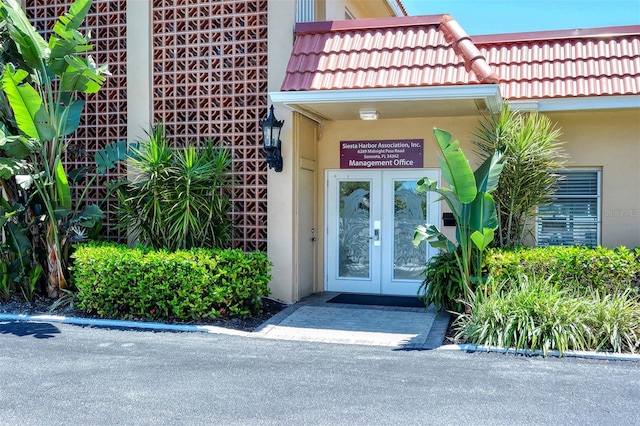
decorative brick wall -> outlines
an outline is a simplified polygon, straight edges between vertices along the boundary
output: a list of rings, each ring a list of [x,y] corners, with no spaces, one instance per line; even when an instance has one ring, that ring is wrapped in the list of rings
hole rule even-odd
[[[93,6],[87,17],[83,31],[90,30],[94,50],[90,53],[99,65],[107,62],[112,75],[107,77],[106,82],[100,92],[88,96],[84,114],[79,129],[69,140],[73,148],[77,147],[82,156],[67,155],[66,162],[70,167],[94,164],[93,159],[96,150],[104,147],[107,143],[120,140],[126,140],[127,136],[126,69],[126,0],[94,0]],[[66,12],[71,2],[67,0],[28,0],[26,10],[27,14],[40,34],[49,34],[58,16]],[[87,202],[100,204],[107,215],[104,225],[108,236],[112,238],[121,237],[113,228],[114,218],[111,212],[114,200],[105,200],[107,193],[104,182],[126,174],[126,167],[122,165],[105,177],[97,179],[86,195]],[[79,197],[84,185],[75,188],[75,197]]]
[[[236,183],[233,193],[234,246],[248,250],[266,250],[267,228],[266,194],[267,182],[266,165],[259,147],[260,139],[258,120],[267,116],[267,0],[213,0],[196,2],[189,0],[152,0],[153,92],[154,122],[164,124],[176,147],[196,145],[209,138],[224,144],[231,149]],[[95,48],[92,54],[98,63],[108,62],[110,73],[104,87],[98,94],[90,96],[80,129],[72,138],[71,143],[76,144],[92,159],[94,151],[112,141],[126,139],[127,112],[126,97],[126,0],[95,0],[85,26],[91,30]],[[70,0],[29,0],[26,11],[41,33],[49,31],[59,15],[65,12]],[[88,192],[87,201],[101,203],[107,194],[101,179]],[[107,214],[106,229],[111,238],[121,237],[112,229],[111,200],[102,205]],[[122,167],[106,178],[124,175],[127,171]],[[83,164],[81,159],[67,157],[68,164]]]
[[[210,138],[231,148],[236,185],[233,194],[234,246],[247,250],[266,250],[266,218],[267,178],[265,161],[259,145],[261,141],[258,120],[267,116],[267,0],[215,0],[194,2],[190,0],[154,0],[152,13],[153,53],[153,107],[155,123],[163,123],[177,146],[200,143]]]

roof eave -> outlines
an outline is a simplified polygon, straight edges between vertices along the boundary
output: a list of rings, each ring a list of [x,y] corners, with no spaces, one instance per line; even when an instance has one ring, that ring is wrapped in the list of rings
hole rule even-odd
[[[556,112],[567,111],[585,111],[615,109],[619,109],[640,108],[640,95],[621,95],[619,96],[596,96],[586,97],[564,98],[535,99],[531,100],[513,100],[508,102],[511,108],[521,111]]]
[[[270,92],[269,95],[273,103],[282,104],[316,121],[324,121],[328,118],[311,114],[305,106],[334,103],[349,104],[357,105],[361,103],[380,102],[396,102],[400,100],[410,102],[466,100],[475,100],[484,101],[488,111],[495,113],[499,112],[503,101],[498,84],[477,84],[471,85],[416,87],[357,89],[321,90],[313,91],[290,91]]]

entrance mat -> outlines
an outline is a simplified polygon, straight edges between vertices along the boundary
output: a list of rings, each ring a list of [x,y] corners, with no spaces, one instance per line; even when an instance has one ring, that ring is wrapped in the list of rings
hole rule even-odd
[[[406,296],[390,296],[380,295],[358,294],[342,293],[328,300],[327,303],[351,304],[360,305],[392,306],[397,307],[423,308],[425,307],[424,302],[416,297]]]

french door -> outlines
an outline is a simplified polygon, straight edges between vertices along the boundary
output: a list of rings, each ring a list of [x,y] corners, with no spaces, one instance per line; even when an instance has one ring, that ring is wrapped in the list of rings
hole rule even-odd
[[[439,223],[440,209],[433,193],[417,193],[415,184],[422,176],[439,181],[439,171],[431,169],[413,170],[396,169],[392,170],[327,170],[326,175],[327,180],[326,219],[327,242],[325,255],[326,291],[397,295],[416,295],[423,278],[421,274],[428,259],[438,253],[426,243],[415,249],[412,242],[415,226],[426,223]]]

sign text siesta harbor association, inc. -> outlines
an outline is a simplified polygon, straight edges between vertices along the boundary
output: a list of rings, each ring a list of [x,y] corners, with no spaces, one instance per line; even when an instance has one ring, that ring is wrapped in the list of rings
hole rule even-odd
[[[420,139],[413,140],[393,140],[371,141],[340,141],[340,169],[367,168],[423,168],[423,154],[424,140]]]

